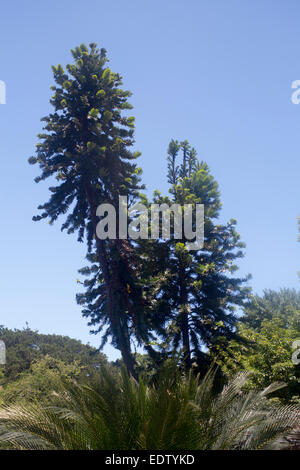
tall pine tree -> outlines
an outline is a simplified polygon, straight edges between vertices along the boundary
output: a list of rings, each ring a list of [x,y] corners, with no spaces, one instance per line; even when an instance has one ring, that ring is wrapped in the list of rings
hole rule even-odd
[[[130,150],[134,143],[134,118],[124,115],[123,111],[131,109],[128,99],[131,93],[122,89],[122,80],[120,75],[111,71],[107,65],[107,58],[105,49],[98,50],[96,44],[92,43],[88,49],[84,44],[71,51],[75,62],[66,66],[66,70],[60,65],[53,67],[55,86],[51,87],[54,93],[50,102],[54,110],[42,120],[44,124],[43,133],[39,134],[36,156],[29,158],[30,163],[39,165],[42,173],[34,180],[38,182],[54,176],[59,183],[49,188],[52,194],[49,201],[39,206],[40,214],[34,217],[34,220],[48,219],[51,224],[61,215],[68,214],[61,228],[69,233],[77,232],[79,242],[86,240],[88,249],[88,256],[93,256],[96,266],[101,293],[100,302],[105,313],[114,346],[119,349],[129,372],[134,374],[134,362],[131,352],[131,338],[140,308],[135,308],[140,302],[139,292],[135,287],[135,278],[136,266],[131,246],[127,240],[102,240],[95,236],[99,220],[96,214],[97,207],[103,203],[109,203],[117,208],[119,195],[127,196],[129,204],[134,202],[140,189],[140,171],[135,162],[141,153]],[[137,291],[135,296],[130,295],[131,291]],[[118,233],[118,210],[117,215],[117,235]]]
[[[195,149],[191,147],[187,141],[181,142],[171,140],[168,150],[168,179],[171,197],[163,197],[159,192],[155,192],[154,199],[155,204],[178,204],[183,208],[185,204],[191,204],[195,210],[195,204],[204,204],[204,247],[200,250],[190,252],[187,248],[188,241],[183,234],[181,239],[174,239],[174,218],[173,222],[173,235],[169,240],[161,238],[147,243],[141,241],[140,246],[145,261],[144,267],[148,272],[148,278],[156,282],[156,290],[153,300],[153,315],[160,319],[159,327],[156,331],[158,336],[164,339],[165,345],[169,345],[171,351],[182,349],[185,368],[190,369],[193,361],[202,362],[204,349],[215,349],[218,339],[228,341],[235,336],[236,308],[243,305],[248,293],[245,283],[248,279],[233,276],[236,269],[235,260],[243,256],[243,245],[235,228],[236,223],[233,219],[224,225],[217,223],[221,204],[218,186],[211,174],[206,163],[197,161]],[[178,163],[178,156],[181,149],[182,161]]]

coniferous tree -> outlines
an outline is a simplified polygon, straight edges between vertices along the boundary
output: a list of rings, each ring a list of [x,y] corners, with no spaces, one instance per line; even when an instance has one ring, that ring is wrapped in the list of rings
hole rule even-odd
[[[154,196],[154,203],[159,204],[168,204],[177,203],[183,208],[184,204],[204,204],[204,247],[200,250],[188,252],[186,239],[183,232],[182,239],[178,240],[172,236],[170,240],[152,240],[150,244],[141,243],[145,258],[144,269],[148,269],[150,280],[152,272],[156,284],[156,290],[153,313],[163,322],[157,330],[157,335],[163,337],[172,350],[182,348],[185,367],[189,370],[193,361],[202,362],[204,348],[214,349],[220,337],[227,341],[235,336],[236,307],[244,304],[248,290],[244,285],[247,279],[233,277],[237,268],[233,261],[243,256],[244,245],[235,229],[236,222],[232,220],[225,225],[216,223],[221,206],[220,196],[217,183],[210,174],[207,164],[197,160],[195,151],[186,140],[180,144],[172,139],[168,151],[168,179],[171,197],[164,197],[157,191]],[[180,149],[182,150],[182,164],[177,164],[176,158]]]
[[[49,201],[39,206],[41,213],[34,220],[48,219],[51,224],[61,215],[68,214],[61,228],[69,233],[78,232],[78,239],[81,243],[86,238],[89,255],[93,255],[98,268],[98,280],[101,291],[100,302],[105,313],[114,346],[119,349],[129,372],[133,373],[133,359],[131,354],[130,339],[139,309],[134,309],[139,300],[138,292],[130,297],[130,292],[135,290],[135,277],[136,267],[131,247],[127,240],[102,240],[95,236],[99,220],[96,214],[97,207],[103,203],[109,203],[117,208],[119,195],[127,196],[129,204],[133,203],[140,188],[140,171],[135,162],[140,153],[132,151],[134,128],[134,118],[125,116],[122,111],[133,108],[127,101],[131,93],[120,88],[122,84],[121,76],[108,68],[105,49],[98,50],[93,42],[88,49],[84,44],[71,51],[75,62],[66,66],[66,72],[61,65],[52,68],[56,85],[52,87],[54,94],[50,102],[55,110],[41,120],[45,123],[43,133],[39,135],[36,155],[28,160],[32,164],[39,164],[42,174],[36,178],[36,182],[52,177],[56,178],[58,185],[49,188],[52,194]],[[116,233],[118,236],[118,210]]]
[[[176,164],[176,158],[180,149],[180,144],[176,141],[172,139],[169,145],[168,150],[168,155],[167,159],[168,163],[168,183],[172,185],[176,184],[176,183],[178,176],[179,168]]]

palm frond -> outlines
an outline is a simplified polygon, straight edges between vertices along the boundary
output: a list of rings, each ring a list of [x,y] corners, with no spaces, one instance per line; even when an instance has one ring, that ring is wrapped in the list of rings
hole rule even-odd
[[[201,380],[191,374],[187,377],[180,374],[176,365],[170,363],[163,368],[154,384],[150,386],[141,380],[137,382],[123,370],[118,375],[103,367],[99,382],[91,387],[74,384],[65,385],[64,391],[59,395],[59,406],[43,407],[38,404],[31,404],[25,407],[14,405],[0,409],[0,444],[10,448],[17,449],[145,450],[214,449],[260,449],[278,446],[278,438],[300,426],[300,410],[295,406],[274,406],[266,399],[269,394],[283,386],[283,384],[273,384],[261,392],[252,390],[247,393],[243,392],[243,388],[248,378],[247,374],[239,374],[216,395],[213,390],[215,370],[211,369]]]

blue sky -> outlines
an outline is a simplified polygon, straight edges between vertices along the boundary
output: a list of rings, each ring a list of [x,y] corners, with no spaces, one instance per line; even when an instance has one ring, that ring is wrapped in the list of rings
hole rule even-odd
[[[136,148],[142,151],[140,163],[144,171],[143,178],[150,192],[156,188],[166,192],[166,149],[171,138],[188,140],[197,149],[199,158],[206,160],[220,186],[223,201],[222,220],[237,218],[239,232],[247,245],[245,258],[240,263],[242,273],[251,273],[253,292],[261,293],[264,288],[299,287],[300,245],[297,241],[297,217],[300,213],[299,186],[300,164],[300,107],[291,103],[291,82],[300,78],[300,32],[299,23],[300,5],[297,0],[194,0],[136,1],[69,0],[45,2],[12,0],[1,4],[0,27],[0,79],[7,83],[7,105],[0,105],[0,158],[1,269],[0,323],[12,328],[22,328],[27,320],[31,328],[44,332],[64,334],[98,346],[99,338],[91,335],[75,301],[77,269],[84,265],[85,248],[76,242],[76,238],[60,232],[60,226],[31,222],[36,206],[48,198],[47,183],[36,185],[33,181],[38,169],[28,165],[27,160],[34,152],[37,134],[41,129],[40,118],[49,112],[50,86],[52,82],[51,64],[71,62],[70,49],[83,42],[96,42],[107,49],[111,68],[123,75],[125,87],[133,91],[132,102],[136,119]],[[117,357],[112,348],[106,348],[109,357]]]

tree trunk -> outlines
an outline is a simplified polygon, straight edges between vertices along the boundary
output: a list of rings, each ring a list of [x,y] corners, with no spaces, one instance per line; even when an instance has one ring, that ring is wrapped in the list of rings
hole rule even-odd
[[[107,298],[108,312],[111,324],[112,330],[115,333],[117,342],[117,347],[120,351],[129,375],[131,375],[135,378],[137,378],[134,368],[135,362],[131,353],[130,342],[127,324],[122,326],[120,319],[120,312],[117,311],[118,307],[116,300],[115,290],[113,285],[119,272],[115,269],[114,278],[111,276],[105,250],[104,241],[100,239],[96,236],[96,229],[98,222],[96,214],[97,207],[93,199],[91,189],[86,185],[86,194],[90,209],[91,219],[93,226],[96,239],[96,249],[97,257],[103,276],[106,288]]]
[[[179,272],[180,280],[180,322],[182,338],[183,347],[184,359],[183,359],[186,371],[189,371],[191,367],[191,359],[190,342],[189,333],[188,310],[188,302],[186,285],[185,280],[185,271],[184,267],[180,266]]]

